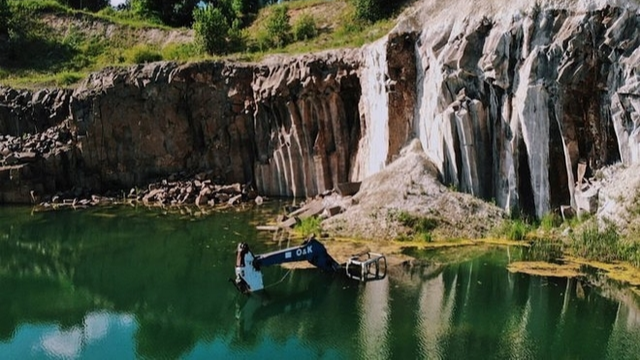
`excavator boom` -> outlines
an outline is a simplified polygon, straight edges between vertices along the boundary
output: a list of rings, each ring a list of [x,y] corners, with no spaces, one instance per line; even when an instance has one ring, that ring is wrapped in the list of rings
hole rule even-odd
[[[340,270],[340,266],[327,252],[326,248],[318,241],[315,238],[311,238],[303,243],[302,245],[268,253],[257,256],[254,265],[263,266],[268,266],[272,265],[306,260],[315,266],[327,272],[334,272]]]

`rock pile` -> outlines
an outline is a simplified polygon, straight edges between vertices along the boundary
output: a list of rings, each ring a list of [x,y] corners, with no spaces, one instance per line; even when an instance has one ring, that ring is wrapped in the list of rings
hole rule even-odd
[[[318,217],[324,220],[343,212],[350,204],[352,196],[358,191],[360,183],[343,183],[338,186],[338,189],[326,191],[313,198],[301,203],[299,207],[286,207],[286,213],[278,218],[276,226],[260,226],[259,230],[272,230],[292,228],[301,221],[310,217]],[[340,191],[341,186],[349,187],[354,190],[347,193]]]
[[[0,166],[12,166],[34,162],[41,157],[46,158],[55,153],[67,149],[73,144],[72,135],[65,123],[52,127],[43,132],[35,134],[26,133],[20,137],[9,135],[0,135]]]
[[[104,195],[90,194],[87,189],[75,188],[71,191],[57,194],[49,199],[38,204],[35,210],[50,210],[68,207],[77,208],[114,204],[120,204],[141,205],[153,207],[174,207],[194,205],[198,207],[224,205],[231,206],[246,202],[253,201],[257,204],[261,204],[263,200],[250,184],[243,185],[239,184],[223,185],[214,184],[211,179],[205,179],[203,174],[199,174],[192,178],[177,180],[178,175],[173,175],[166,179],[150,184],[145,189],[135,188],[130,189],[128,193],[111,191]]]

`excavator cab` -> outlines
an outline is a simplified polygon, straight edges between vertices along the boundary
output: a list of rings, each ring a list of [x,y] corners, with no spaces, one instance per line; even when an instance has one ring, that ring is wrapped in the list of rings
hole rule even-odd
[[[243,293],[258,291],[264,289],[263,281],[263,277],[258,264],[254,255],[251,251],[247,243],[242,242],[238,244],[236,256],[236,263],[235,272],[236,276],[235,280],[230,280],[239,291]]]

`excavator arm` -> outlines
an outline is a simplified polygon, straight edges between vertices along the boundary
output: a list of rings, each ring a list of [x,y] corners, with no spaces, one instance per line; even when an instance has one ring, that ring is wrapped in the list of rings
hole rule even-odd
[[[291,262],[306,261],[326,272],[337,272],[346,270],[347,276],[354,279],[365,281],[384,278],[386,274],[386,258],[380,254],[374,254],[373,259],[368,252],[366,262],[355,256],[349,259],[345,266],[338,263],[329,255],[324,245],[312,236],[301,245],[254,256],[247,244],[243,242],[239,244],[237,249],[235,273],[237,279],[231,280],[238,290],[243,293],[255,292],[264,289],[261,268]],[[354,269],[354,265],[359,271],[354,272],[348,269]],[[374,273],[369,268],[375,268]]]
[[[299,246],[276,251],[257,256],[254,265],[259,267],[298,261],[306,261],[323,270],[329,272],[335,272],[341,269],[340,265],[327,253],[326,247],[314,238],[310,238]]]

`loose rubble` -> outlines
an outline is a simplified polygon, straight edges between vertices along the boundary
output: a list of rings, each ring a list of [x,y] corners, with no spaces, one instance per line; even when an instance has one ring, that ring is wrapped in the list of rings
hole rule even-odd
[[[356,193],[360,186],[360,182],[354,183],[344,183],[339,185],[337,189],[330,190],[311,198],[297,206],[288,206],[284,209],[286,213],[281,215],[276,219],[276,225],[266,225],[258,226],[258,230],[269,230],[290,229],[294,227],[303,220],[312,217],[318,217],[324,220],[339,214],[347,210],[349,206],[352,196]],[[340,190],[345,188],[350,189],[348,193]]]
[[[212,207],[221,205],[231,206],[252,201],[259,205],[263,203],[263,197],[259,196],[251,184],[242,185],[238,183],[229,185],[214,184],[211,179],[203,179],[203,174],[199,174],[194,177],[176,180],[177,175],[150,184],[145,188],[132,188],[127,193],[123,191],[119,193],[111,191],[104,195],[91,194],[87,189],[75,188],[68,192],[56,194],[35,206],[36,211],[40,210],[51,210],[63,208],[83,208],[115,204],[143,205],[150,207],[174,207],[183,206]]]
[[[208,173],[188,174],[180,173],[150,184],[143,188],[132,188],[128,191],[122,190],[112,190],[102,194],[95,193],[90,189],[76,186],[66,191],[60,191],[53,194],[47,194],[34,188],[29,192],[36,211],[66,208],[78,208],[114,204],[141,204],[147,206],[175,206],[190,205],[201,206],[234,205],[250,201],[260,204],[264,201],[251,184],[241,184],[221,185],[214,182],[212,174]],[[77,146],[74,140],[76,136],[67,121],[63,122],[38,133],[25,133],[21,136],[13,136],[9,134],[0,134],[0,170],[21,168],[64,152],[71,151]]]
[[[50,127],[46,131],[35,134],[24,133],[22,136],[0,135],[0,166],[14,166],[26,163],[31,163],[40,158],[46,158],[57,152],[65,150],[73,144],[72,134],[65,122],[56,126]]]

